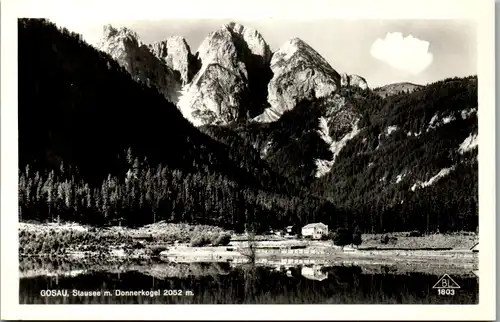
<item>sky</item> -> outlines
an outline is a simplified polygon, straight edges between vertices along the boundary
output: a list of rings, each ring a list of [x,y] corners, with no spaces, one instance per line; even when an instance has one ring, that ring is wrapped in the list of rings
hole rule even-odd
[[[477,75],[477,49],[476,26],[471,20],[434,19],[404,20],[398,19],[349,19],[327,18],[305,20],[265,19],[244,20],[240,19],[184,19],[172,18],[152,20],[114,20],[94,22],[86,22],[61,19],[52,21],[82,35],[91,44],[96,45],[102,34],[102,26],[108,23],[116,27],[125,26],[135,31],[143,43],[150,43],[176,35],[185,37],[193,53],[208,34],[226,23],[233,21],[258,30],[262,35],[273,51],[277,49],[289,39],[295,37],[301,38],[323,56],[338,73],[358,74],[366,79],[369,86],[373,88],[396,82],[410,82],[420,84],[426,84],[449,77]]]

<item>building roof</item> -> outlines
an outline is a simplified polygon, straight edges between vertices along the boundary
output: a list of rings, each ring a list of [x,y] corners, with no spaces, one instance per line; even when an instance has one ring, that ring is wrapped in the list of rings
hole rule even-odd
[[[322,281],[328,278],[328,275],[326,274],[322,274],[324,275],[313,276],[315,275],[302,275],[306,278],[312,280]]]
[[[320,222],[321,223],[311,223],[304,226],[303,228],[313,228],[319,226],[324,227],[328,227],[328,226]]]
[[[328,278],[328,274],[327,272],[323,272],[321,271],[321,267],[308,267],[306,266],[301,269],[301,275],[306,278],[309,279],[313,280],[322,281]]]

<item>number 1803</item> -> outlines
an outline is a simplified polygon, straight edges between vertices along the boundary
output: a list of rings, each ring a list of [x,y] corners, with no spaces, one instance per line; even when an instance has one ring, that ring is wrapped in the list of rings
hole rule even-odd
[[[455,295],[455,290],[453,289],[438,289],[438,295],[444,295],[451,296]]]

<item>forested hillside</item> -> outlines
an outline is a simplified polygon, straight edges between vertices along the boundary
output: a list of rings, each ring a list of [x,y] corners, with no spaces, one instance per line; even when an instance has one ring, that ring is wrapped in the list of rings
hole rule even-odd
[[[277,220],[289,222],[319,216],[324,220],[336,220],[324,209],[333,206],[317,198],[293,197],[294,188],[258,158],[213,140],[186,121],[176,107],[167,101],[154,89],[138,83],[108,55],[95,49],[84,42],[79,35],[58,28],[46,20],[20,19],[19,25],[19,191],[21,220],[51,220],[56,218],[101,224],[113,223],[121,219],[124,224],[137,225],[163,219],[174,221],[217,224],[241,229],[248,224],[264,227]]]
[[[475,230],[478,222],[478,175],[477,150],[473,144],[477,137],[477,77],[447,79],[431,84],[420,90],[409,94],[404,93],[388,97],[381,106],[377,98],[373,105],[379,107],[370,110],[369,117],[364,117],[364,128],[341,151],[330,173],[318,180],[311,188],[314,193],[326,197],[336,205],[348,209],[364,229],[387,230],[399,230],[403,227],[411,227],[423,230]]]
[[[270,123],[251,123],[234,129],[234,135],[239,135],[248,146],[252,146],[259,150],[262,158],[278,173],[287,178],[297,186],[306,187],[314,181],[316,169],[315,158],[331,158],[331,153],[325,143],[317,133],[318,125],[318,120],[322,113],[323,106],[321,101],[302,100],[293,110],[285,112],[277,121]]]
[[[225,128],[224,140],[221,128],[212,127],[212,136],[232,146],[246,147],[249,153],[254,153],[252,146],[261,152],[261,156],[273,169],[318,197],[328,198],[338,209],[344,209],[352,222],[365,231],[397,231],[415,229],[425,231],[476,230],[478,222],[477,101],[477,77],[447,79],[431,84],[411,93],[403,92],[383,98],[373,91],[356,87],[343,87],[338,94],[344,99],[342,111],[331,108],[332,100],[304,100],[274,123],[252,123],[232,129]],[[323,177],[315,178],[315,159],[332,159],[331,152],[318,134],[318,120],[324,114],[328,122],[329,137],[339,142],[349,131],[354,119],[360,130],[340,150],[330,171]]]
[[[261,151],[261,157],[269,163],[273,169],[318,197],[328,198],[338,209],[344,209],[352,221],[365,231],[396,231],[414,229],[426,231],[476,230],[478,222],[477,102],[477,77],[453,78],[434,83],[411,93],[401,93],[383,98],[373,91],[356,87],[343,87],[338,94],[345,99],[346,111],[352,114],[352,119],[358,119],[359,133],[346,143],[337,156],[330,172],[320,178],[315,178],[315,158],[331,159],[331,153],[318,134],[318,120],[332,102],[326,100],[302,101],[292,110],[287,112],[277,121],[264,124],[252,123],[233,129],[212,127],[212,136],[232,146],[245,147],[249,153],[257,153],[252,146]],[[328,124],[329,135],[338,142],[349,131],[348,120],[340,120],[348,114],[338,112],[335,116],[326,114],[327,119],[337,124]]]
[[[326,133],[333,140],[338,141],[350,131],[354,121],[359,120],[358,127],[366,127],[370,121],[370,117],[381,110],[386,101],[374,92],[354,86],[355,87],[342,87],[334,98],[318,99],[305,99],[301,101],[291,110],[285,112],[278,120],[268,123],[250,122],[243,126],[224,127],[224,131],[220,127],[212,126],[212,137],[228,144],[228,136],[239,136],[238,140],[234,137],[230,145],[251,147],[258,152],[274,171],[280,174],[296,185],[309,190],[309,186],[317,180],[317,160],[331,160],[333,156],[328,144],[322,139],[320,119],[325,119]]]

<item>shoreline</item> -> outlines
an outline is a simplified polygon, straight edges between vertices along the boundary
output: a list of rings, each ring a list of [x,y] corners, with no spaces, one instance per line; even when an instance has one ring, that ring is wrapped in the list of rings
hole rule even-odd
[[[99,263],[108,264],[140,260],[146,261],[159,260],[167,263],[226,262],[236,265],[249,263],[248,251],[250,243],[241,235],[232,234],[227,246],[208,246],[192,247],[188,240],[203,234],[210,234],[214,236],[231,233],[215,227],[160,223],[137,228],[111,227],[103,228],[87,227],[76,224],[29,224],[21,223],[19,229],[20,240],[19,253],[21,258],[55,258],[67,260],[91,260]],[[478,254],[469,249],[478,243],[478,237],[475,233],[435,234],[409,238],[408,233],[393,233],[396,242],[383,245],[380,241],[381,234],[366,234],[362,235],[363,243],[357,248],[347,246],[343,248],[333,245],[332,241],[316,241],[259,235],[251,243],[255,252],[255,263],[259,265],[276,265],[283,263],[294,262],[307,265],[316,263],[329,264],[343,263],[349,265],[360,263],[364,265],[395,266],[413,265],[435,267],[452,267],[477,270]]]

